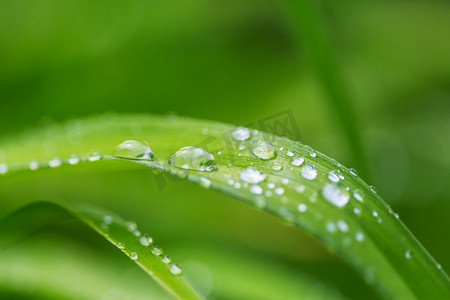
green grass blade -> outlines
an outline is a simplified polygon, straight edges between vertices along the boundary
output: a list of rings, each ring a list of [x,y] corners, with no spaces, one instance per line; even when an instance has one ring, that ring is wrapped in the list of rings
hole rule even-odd
[[[80,206],[77,208],[68,208],[55,203],[45,202],[38,202],[25,207],[0,221],[0,227],[2,234],[0,234],[0,249],[8,246],[11,242],[22,238],[24,234],[28,234],[30,230],[24,230],[24,227],[40,229],[45,222],[54,221],[60,219],[75,218],[86,224],[107,240],[118,248],[136,263],[167,291],[178,299],[204,299],[192,286],[178,265],[172,263],[171,259],[168,261],[164,261],[165,254],[162,253],[162,249],[154,245],[153,241],[149,236],[142,232],[140,232],[135,223],[125,221],[117,215],[89,206]]]
[[[111,153],[115,146],[124,140],[145,140],[149,143],[159,161],[155,162],[130,160],[171,173],[206,187],[231,196],[277,216],[289,223],[304,228],[332,248],[357,270],[387,298],[408,299],[444,299],[450,297],[450,286],[448,277],[434,260],[377,194],[352,171],[326,156],[301,143],[255,131],[249,140],[241,143],[244,147],[240,149],[235,141],[229,139],[233,127],[225,124],[174,117],[169,118],[132,115],[119,117],[112,115],[81,121],[64,126],[54,126],[25,134],[21,139],[11,139],[3,144],[3,160],[10,170],[3,175],[18,174],[28,168],[28,162],[34,159],[41,161],[40,167],[44,167],[54,155],[67,159],[73,152],[85,157],[90,149],[106,154]],[[214,155],[219,170],[214,172],[203,172],[179,169],[166,163],[169,156],[180,148],[189,145],[201,145]],[[268,160],[257,159],[251,150],[256,142],[269,139],[277,153],[276,159]],[[266,179],[258,184],[247,184],[240,179],[241,172],[251,166],[266,175]],[[312,180],[305,179],[301,169],[307,165],[314,165],[318,176]],[[340,192],[330,197],[330,191],[335,191],[336,184],[329,179],[331,171],[340,174],[339,185]],[[348,204],[340,206],[327,199],[334,199],[340,193],[349,196]],[[289,151],[305,160],[300,166],[294,166]],[[73,124],[77,124],[77,142],[69,144],[73,135]],[[49,149],[42,145],[52,145],[54,152],[36,151],[32,149]],[[113,157],[103,156],[108,159]]]

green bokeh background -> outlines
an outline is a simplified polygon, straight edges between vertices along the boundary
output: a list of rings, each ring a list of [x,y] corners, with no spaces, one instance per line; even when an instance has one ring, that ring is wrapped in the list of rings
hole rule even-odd
[[[287,2],[262,0],[238,1],[195,0],[191,1],[80,1],[58,0],[23,1],[3,0],[0,5],[0,139],[37,126],[106,112],[169,113],[236,124],[249,124],[288,109],[294,114],[303,142],[349,166],[360,167],[352,155],[336,112],[331,105],[312,63],[304,40],[298,37],[293,14]],[[404,222],[444,268],[450,270],[450,239],[447,231],[450,226],[450,155],[450,3],[446,1],[363,1],[344,0],[340,1],[320,1],[317,6],[330,44],[354,109],[370,174],[362,175],[376,186],[379,193],[400,215]],[[281,224],[275,219],[227,198],[183,182],[171,182],[160,192],[149,173],[139,168],[131,171],[110,170],[106,167],[52,171],[0,181],[0,210],[2,215],[28,202],[41,199],[65,202],[89,202],[99,204],[137,222],[141,227],[151,229],[165,248],[183,261],[201,261],[209,252],[210,256],[202,265],[207,273],[227,261],[239,263],[238,257],[257,257],[260,264],[267,264],[267,272],[293,273],[330,284],[344,297],[358,299],[362,295],[377,298],[358,276],[323,246],[298,229]],[[60,248],[71,245],[83,254],[55,256],[55,261],[90,261],[85,268],[73,273],[73,278],[80,278],[96,269],[95,262],[127,274],[126,279],[111,278],[109,282],[121,282],[119,296],[103,296],[112,299],[140,299],[133,292],[154,288],[142,272],[91,233],[86,232],[77,225],[67,224],[44,230],[31,239],[39,254],[27,254],[36,259],[53,244]],[[226,280],[220,274],[240,274],[229,286],[243,284],[253,276],[245,270],[223,266],[213,277],[217,281]],[[28,278],[2,274],[0,287],[19,299],[18,293],[27,299],[27,294],[13,285]],[[239,299],[239,293],[213,289],[211,297]],[[50,299],[51,291],[44,288],[42,299]],[[274,284],[274,294],[267,293],[267,299],[272,299],[280,285]],[[252,284],[257,287],[264,283],[265,279]],[[25,242],[16,249],[27,248]],[[74,279],[72,286],[82,285]],[[203,279],[195,279],[199,286]]]

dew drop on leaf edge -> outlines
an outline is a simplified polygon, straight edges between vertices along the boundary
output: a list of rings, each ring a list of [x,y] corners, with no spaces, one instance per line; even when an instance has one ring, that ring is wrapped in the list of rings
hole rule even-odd
[[[217,170],[217,165],[215,159],[213,155],[207,151],[201,148],[190,146],[186,146],[173,153],[169,159],[169,164],[175,167],[188,170],[203,171],[211,172]]]

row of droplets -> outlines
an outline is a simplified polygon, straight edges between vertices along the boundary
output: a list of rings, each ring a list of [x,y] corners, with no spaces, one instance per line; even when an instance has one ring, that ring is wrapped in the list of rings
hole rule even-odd
[[[168,265],[170,274],[177,276],[182,274],[182,269],[178,264],[172,263],[172,259],[167,255],[163,255],[164,253],[162,248],[158,246],[153,246],[154,242],[152,237],[147,234],[140,232],[135,222],[127,222],[126,225],[127,229],[133,236],[137,238],[140,244],[144,247],[152,247],[151,252],[153,255],[160,258],[162,263]],[[125,243],[119,242],[115,244],[117,248],[118,248],[130,257],[130,259],[134,261],[138,261],[139,257],[137,252],[127,252]],[[109,226],[114,221],[112,216],[107,215],[103,217],[103,221],[100,226],[103,231],[107,233],[109,230]]]

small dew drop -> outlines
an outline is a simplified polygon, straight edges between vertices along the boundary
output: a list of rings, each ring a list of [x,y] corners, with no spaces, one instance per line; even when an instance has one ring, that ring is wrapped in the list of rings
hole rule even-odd
[[[361,202],[363,202],[363,198],[360,192],[360,190],[355,190],[353,193],[353,197],[357,200]]]
[[[170,273],[173,275],[177,276],[182,274],[182,270],[180,266],[176,264],[172,264],[170,267]]]
[[[373,186],[369,186],[369,188],[373,193],[377,193],[376,188]]]
[[[125,249],[125,245],[122,243],[120,242],[116,244],[116,247],[120,249],[120,250],[124,250]]]
[[[330,171],[328,175],[328,179],[332,182],[336,183],[339,182],[340,178],[339,177],[335,172],[336,171]]]
[[[101,154],[97,152],[95,152],[91,153],[88,157],[88,161],[92,161],[91,162],[100,160],[102,157],[102,155]]]
[[[348,169],[350,174],[354,176],[357,176],[358,174],[357,170],[353,168],[350,168]]]
[[[313,156],[313,158],[317,156],[317,153],[314,151],[312,151],[309,153],[312,158]]]
[[[139,230],[135,230],[133,233],[134,236],[139,237],[141,236],[141,232]]]
[[[62,162],[60,158],[56,157],[52,159],[48,162],[49,167],[54,168],[61,166]]]
[[[294,153],[290,150],[289,149],[286,153],[287,156],[292,157],[294,156]]]
[[[213,155],[207,151],[201,148],[189,146],[182,148],[176,152],[172,154],[169,160],[169,164],[176,167],[183,169],[195,170],[200,171],[208,171],[208,172],[217,170],[217,166]]]
[[[103,222],[106,224],[111,224],[113,222],[113,218],[111,216],[107,215],[103,217]]]
[[[362,212],[361,211],[358,207],[354,207],[356,208],[353,208],[353,212],[357,215],[358,215]]]
[[[279,213],[281,217],[285,220],[289,222],[293,222],[295,219],[295,214],[290,210],[286,207],[282,207],[279,209]]]
[[[325,185],[322,190],[322,194],[327,201],[334,205],[338,207],[342,207],[346,205],[349,201],[350,196],[348,192],[342,184],[332,183]]]
[[[75,165],[79,163],[80,162],[80,158],[76,155],[72,155],[68,160],[68,163],[71,165]]]
[[[166,264],[170,264],[172,261],[170,257],[168,256],[164,256],[161,260],[162,262]]]
[[[257,195],[261,195],[263,192],[263,188],[261,186],[257,185],[252,185],[250,188],[250,192]]]
[[[132,222],[128,222],[127,221],[126,226],[128,230],[128,231],[133,232],[137,230],[137,227],[136,223]]]
[[[409,250],[408,249],[405,253],[405,257],[406,259],[410,259],[412,256],[412,252]]]
[[[326,225],[326,230],[331,233],[335,232],[336,230],[336,225],[332,222],[327,222]]]
[[[244,127],[237,127],[236,129],[232,131],[232,136],[234,140],[239,141],[244,141],[249,139],[251,135],[251,133],[249,129]]]
[[[266,178],[266,174],[263,174],[251,167],[249,167],[240,173],[240,178],[244,181],[248,183],[255,184],[262,182]]]
[[[160,247],[156,246],[151,250],[153,251],[151,251],[153,255],[157,256],[161,256],[163,254],[163,250]]]
[[[201,186],[205,188],[209,188],[210,187],[212,182],[211,181],[211,180],[205,177],[200,177],[199,180],[200,187]]]
[[[272,170],[277,171],[279,171],[283,169],[283,167],[279,164],[275,164],[272,166]]]
[[[301,203],[298,205],[298,210],[301,212],[306,212],[307,210],[307,206],[305,204]]]
[[[294,156],[291,161],[290,164],[294,166],[299,166],[304,163],[304,158],[299,156]]]
[[[284,188],[280,187],[276,187],[278,188],[274,188],[276,189],[274,190],[277,195],[283,195],[285,192]]]
[[[374,210],[373,212],[372,210],[372,214],[374,217],[378,217],[378,212]]]
[[[129,256],[131,260],[136,261],[138,258],[138,254],[135,252],[130,253],[130,256]]]
[[[301,172],[301,176],[306,179],[309,180],[314,180],[317,176],[317,171],[313,165],[307,165],[303,167],[302,166]]]
[[[349,228],[347,223],[343,220],[338,220],[336,224],[338,228],[341,232],[347,232]]]
[[[1,163],[3,164],[0,164],[0,174],[4,174],[8,171],[8,167],[5,163]]]
[[[277,155],[277,154],[274,147],[269,143],[264,141],[259,141],[251,150],[254,155],[260,159],[265,160],[269,160],[274,159]]]
[[[30,171],[31,170],[35,170],[39,168],[39,162],[36,160],[32,160],[29,164]]]
[[[357,232],[355,236],[355,239],[360,242],[364,240],[364,234],[361,232]]]
[[[113,153],[114,156],[122,158],[136,159],[145,160],[154,160],[155,156],[150,148],[147,143],[133,140],[127,140],[116,146],[116,147]]]
[[[275,183],[271,182],[267,184],[267,187],[270,189],[274,189],[275,187]]]
[[[296,191],[300,193],[303,193],[305,190],[305,186],[301,185],[297,185],[295,188]]]
[[[139,241],[141,245],[146,247],[152,244],[153,242],[153,238],[145,234],[143,235],[139,238]]]
[[[255,200],[255,206],[259,208],[264,208],[266,206],[266,202],[264,198],[262,197],[257,197]]]

